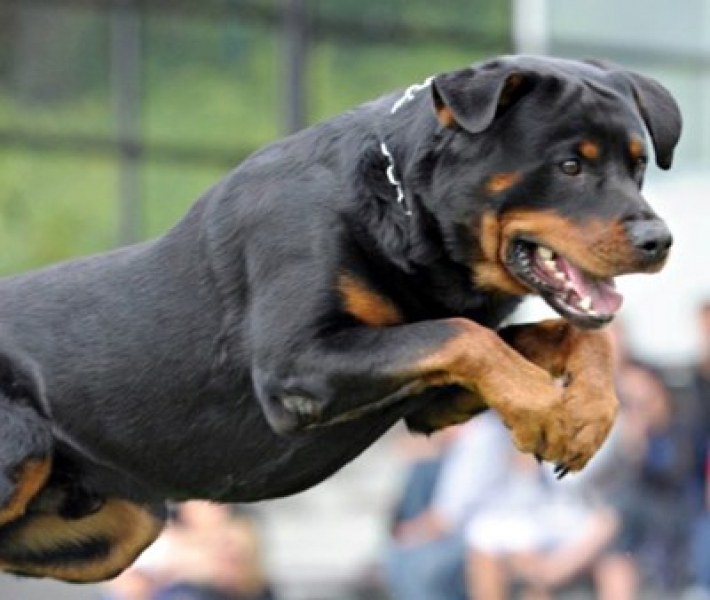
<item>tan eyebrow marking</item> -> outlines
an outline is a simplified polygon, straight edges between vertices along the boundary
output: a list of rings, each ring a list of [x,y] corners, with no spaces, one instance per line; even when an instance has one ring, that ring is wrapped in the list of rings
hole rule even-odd
[[[580,154],[585,158],[589,160],[595,160],[599,157],[600,153],[600,148],[598,144],[590,140],[583,140],[578,147]]]

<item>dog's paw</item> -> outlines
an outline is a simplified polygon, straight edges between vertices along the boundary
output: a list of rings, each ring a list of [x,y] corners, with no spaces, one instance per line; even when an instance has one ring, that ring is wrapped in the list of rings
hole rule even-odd
[[[582,375],[576,376],[570,373],[568,386],[566,385],[563,399],[569,436],[567,444],[566,457],[559,461],[562,470],[577,471],[581,470],[600,448],[608,436],[617,415],[619,404],[613,387],[609,385],[605,386]]]
[[[521,452],[533,454],[540,459],[551,461],[561,461],[567,456],[566,449],[569,432],[564,413],[563,391],[551,383],[544,393],[539,389],[535,392],[527,391],[520,400],[514,403],[508,403],[498,411],[506,427],[510,430],[512,439],[515,445]]]
[[[538,459],[556,463],[558,476],[562,478],[568,471],[580,471],[599,449],[608,436],[618,410],[618,402],[612,389],[599,387],[581,377],[572,376],[565,387],[561,387],[559,402],[536,402],[503,415],[503,420],[510,430],[515,445],[521,451],[535,455]]]
[[[502,337],[517,351],[557,380],[561,401],[555,406],[543,400],[539,418],[531,417],[531,424],[519,423],[522,419],[518,418],[513,425],[514,438],[518,447],[557,464],[558,475],[563,476],[569,471],[578,471],[589,461],[605,440],[612,426],[618,407],[613,380],[612,350],[609,335],[602,331],[587,331],[576,328],[562,320],[557,319],[538,323],[511,326],[501,332]],[[538,448],[530,450],[535,444],[535,436],[539,431]],[[547,393],[538,386],[534,394]],[[555,414],[545,415],[544,410],[550,410]]]

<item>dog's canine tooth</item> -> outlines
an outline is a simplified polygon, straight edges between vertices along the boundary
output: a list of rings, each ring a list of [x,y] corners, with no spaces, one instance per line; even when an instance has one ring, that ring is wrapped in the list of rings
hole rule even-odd
[[[579,308],[583,309],[584,311],[589,312],[592,308],[592,298],[589,296],[585,296],[585,297],[581,299],[578,303]]]
[[[558,280],[562,281],[566,281],[567,279],[566,275],[562,272],[561,271],[557,271],[554,273],[554,277]]]
[[[550,271],[554,273],[557,272],[557,268],[556,263],[554,260],[543,260],[542,262],[545,268]]]
[[[538,246],[536,251],[540,259],[545,262],[553,260],[554,256],[554,252],[550,249],[544,246]]]

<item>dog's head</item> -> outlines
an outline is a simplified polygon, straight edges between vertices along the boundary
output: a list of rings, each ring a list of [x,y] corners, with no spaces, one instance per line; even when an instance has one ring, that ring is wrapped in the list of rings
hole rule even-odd
[[[598,327],[610,321],[622,302],[614,288],[613,277],[626,273],[658,271],[666,261],[672,241],[669,230],[640,194],[648,158],[646,130],[650,136],[658,166],[668,170],[680,134],[682,118],[670,94],[656,81],[607,64],[528,57],[507,57],[435,77],[430,88],[437,118],[447,131],[432,173],[431,192],[428,197],[453,259],[469,264],[476,287],[515,295],[540,294],[558,313],[580,327]]]

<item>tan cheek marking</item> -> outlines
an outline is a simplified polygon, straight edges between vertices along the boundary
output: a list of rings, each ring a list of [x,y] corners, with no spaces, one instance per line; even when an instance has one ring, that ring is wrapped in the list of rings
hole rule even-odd
[[[399,324],[403,321],[402,315],[392,301],[371,289],[363,282],[348,274],[342,274],[339,280],[338,287],[344,305],[345,311],[364,323],[373,326],[387,326]]]
[[[578,148],[581,155],[585,158],[589,160],[596,160],[600,155],[600,148],[598,144],[589,140],[584,140],[579,144]]]
[[[489,194],[496,194],[507,190],[517,184],[522,180],[522,175],[517,172],[505,172],[503,173],[498,173],[491,176],[487,181],[484,187]]]
[[[492,212],[485,212],[481,219],[477,237],[482,253],[482,259],[474,263],[472,269],[475,283],[478,287],[516,295],[526,294],[530,291],[514,279],[500,263],[499,253],[500,235],[500,226],[497,216]]]
[[[480,263],[474,266],[474,279],[476,286],[482,289],[505,293],[517,296],[529,294],[532,291],[521,284],[521,283],[514,279],[502,265],[489,263]]]
[[[632,138],[629,142],[629,153],[632,159],[637,159],[645,155],[645,150],[643,142],[637,138]]]
[[[496,215],[492,212],[487,212],[482,215],[480,226],[480,230],[478,234],[478,239],[484,258],[488,261],[496,261],[499,242],[500,229]]]
[[[557,214],[522,210],[507,213],[502,220],[501,225],[503,232],[502,237],[504,246],[518,233],[528,233],[558,252],[586,271],[599,277],[612,276],[635,270],[634,253],[630,247],[622,227],[618,222],[610,223],[601,219],[589,220],[583,228]]]

